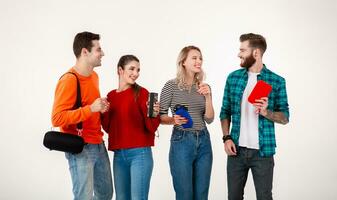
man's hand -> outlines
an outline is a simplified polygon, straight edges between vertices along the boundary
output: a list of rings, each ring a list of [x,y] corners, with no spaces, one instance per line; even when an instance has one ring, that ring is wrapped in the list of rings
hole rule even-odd
[[[224,147],[225,151],[229,157],[230,156],[236,155],[237,152],[236,149],[234,142],[230,139],[226,141],[225,140]]]
[[[286,118],[283,112],[273,112],[269,110],[267,110],[268,104],[268,98],[266,97],[264,97],[255,101],[257,102],[253,104],[256,108],[256,113],[261,115],[266,118],[274,122],[282,124],[287,124],[288,122],[288,118]]]
[[[108,111],[109,107],[109,103],[106,98],[97,98],[90,106],[91,113],[92,112],[99,112],[103,113],[107,111]]]
[[[257,103],[252,104],[254,105],[256,109],[256,113],[259,114],[263,115],[261,116],[265,116],[267,115],[268,99],[267,97],[262,97],[262,98],[255,101]]]

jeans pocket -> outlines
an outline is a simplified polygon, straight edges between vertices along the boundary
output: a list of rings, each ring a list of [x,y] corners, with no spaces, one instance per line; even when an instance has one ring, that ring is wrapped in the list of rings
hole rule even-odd
[[[210,135],[207,129],[205,133],[205,139],[206,137],[209,141],[210,139]]]
[[[274,166],[274,157],[272,156],[262,157],[258,156],[258,159],[259,163],[262,163],[264,167],[269,168],[273,168]]]
[[[179,131],[173,131],[172,135],[171,136],[171,142],[177,142],[182,140],[183,138],[183,132]]]

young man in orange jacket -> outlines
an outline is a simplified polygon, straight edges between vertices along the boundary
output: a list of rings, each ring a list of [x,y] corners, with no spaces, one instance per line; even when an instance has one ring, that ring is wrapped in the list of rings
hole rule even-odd
[[[55,92],[55,96],[52,114],[52,124],[56,127],[60,127],[61,131],[67,133],[76,134],[80,133],[86,143],[82,152],[78,154],[64,153],[68,160],[73,186],[73,192],[75,200],[97,199],[102,200],[108,200],[112,199],[113,190],[110,163],[105,145],[103,139],[103,133],[101,129],[100,113],[108,111],[109,105],[106,99],[100,97],[98,76],[93,69],[101,65],[101,59],[104,55],[99,43],[100,35],[88,32],[81,32],[76,35],[73,44],[73,50],[76,57],[76,63],[68,72],[74,73],[78,78],[80,83],[82,107],[73,110],[77,95],[77,82],[76,78],[73,74],[67,73],[59,80]],[[81,132],[77,131],[77,123],[82,122],[83,128]]]

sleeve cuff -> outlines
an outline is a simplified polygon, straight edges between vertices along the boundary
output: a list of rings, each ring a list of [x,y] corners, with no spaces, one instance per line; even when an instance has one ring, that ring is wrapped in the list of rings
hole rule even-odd
[[[90,117],[92,113],[90,109],[90,105],[87,105],[82,108],[83,109],[83,113],[86,119]]]

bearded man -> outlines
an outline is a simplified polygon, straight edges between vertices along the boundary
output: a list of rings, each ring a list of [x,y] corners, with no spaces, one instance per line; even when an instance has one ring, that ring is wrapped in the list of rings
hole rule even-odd
[[[248,33],[240,36],[240,51],[238,55],[241,61],[240,65],[242,68],[229,74],[225,86],[220,117],[223,135],[224,148],[227,155],[227,174],[228,196],[228,200],[242,200],[245,186],[249,170],[251,169],[255,187],[257,200],[272,200],[272,187],[275,149],[276,145],[274,123],[287,124],[289,120],[289,112],[285,82],[285,79],[271,71],[263,64],[262,58],[267,46],[265,38],[259,34]],[[272,86],[272,90],[268,97],[263,97],[252,104],[248,102],[248,97],[258,80],[263,80]]]

